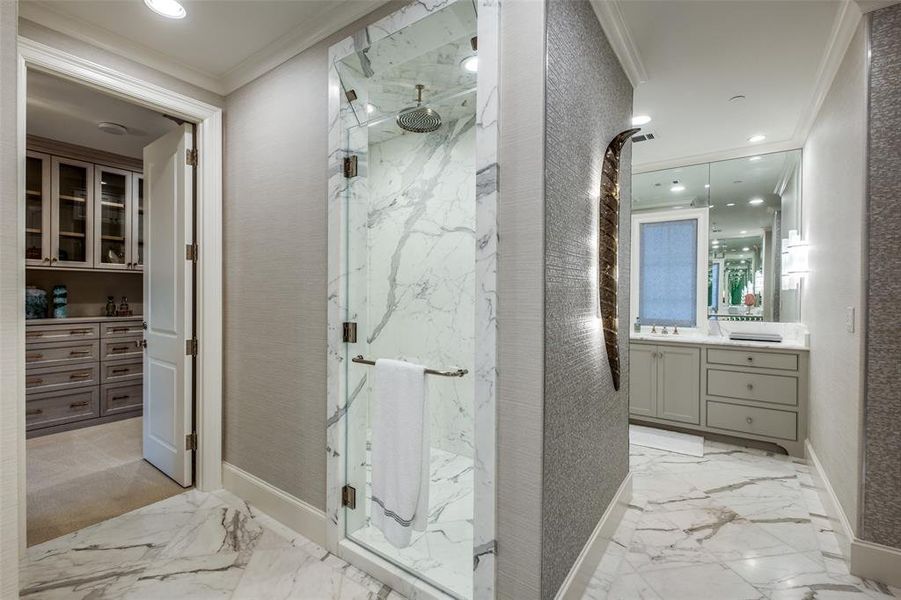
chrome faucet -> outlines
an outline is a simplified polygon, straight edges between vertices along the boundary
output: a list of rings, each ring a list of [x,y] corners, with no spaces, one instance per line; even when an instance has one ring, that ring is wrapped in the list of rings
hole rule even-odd
[[[656,324],[652,324],[651,334],[656,334],[657,332],[656,328]]]
[[[665,335],[669,334],[669,332],[666,325],[664,325],[661,333]]]

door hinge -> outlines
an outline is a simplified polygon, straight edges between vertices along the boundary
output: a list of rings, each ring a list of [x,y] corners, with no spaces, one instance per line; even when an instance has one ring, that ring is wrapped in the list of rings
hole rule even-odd
[[[197,437],[196,433],[190,433],[186,435],[185,442],[185,449],[189,451],[197,450]]]
[[[352,509],[356,509],[356,489],[349,485],[344,485],[342,488],[342,506]]]
[[[343,172],[345,178],[349,178],[356,177],[358,173],[358,157],[355,155],[344,157],[343,162]]]
[[[193,262],[197,262],[199,253],[199,246],[195,243],[186,244],[186,259]]]
[[[185,349],[186,355],[196,357],[198,352],[198,341],[196,338],[186,339],[186,347]]]
[[[198,163],[198,153],[197,149],[189,149],[186,153],[186,164],[193,167],[196,167]]]
[[[356,100],[357,100],[357,95],[354,89],[350,89],[345,92],[345,96],[348,102],[350,103]]]
[[[343,330],[342,341],[346,343],[357,343],[357,323],[353,322],[343,322]]]

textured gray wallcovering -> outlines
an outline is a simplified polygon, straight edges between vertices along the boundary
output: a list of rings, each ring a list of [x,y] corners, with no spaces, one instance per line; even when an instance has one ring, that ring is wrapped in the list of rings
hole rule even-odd
[[[624,168],[621,178],[622,200],[619,237],[619,320],[622,381],[620,392],[614,392],[598,317],[596,281],[597,207],[603,153],[611,138],[628,127],[632,108],[632,88],[589,3],[584,0],[548,1],[547,6],[547,63],[545,173],[545,374],[542,530],[542,598],[553,598],[628,471],[628,379],[630,208],[631,143],[627,143],[622,162]]]
[[[397,4],[388,4],[337,34],[307,50],[226,97],[225,118],[224,223],[224,460],[324,511],[326,487],[325,423],[326,403],[327,126],[328,94],[327,51],[331,44],[397,8]]]
[[[893,547],[901,547],[901,513],[898,502],[901,495],[901,388],[898,383],[901,361],[901,241],[901,4],[871,12],[870,32],[872,56],[870,66],[869,98],[868,237],[867,244],[868,262],[865,426],[865,459],[863,513],[861,538]]]

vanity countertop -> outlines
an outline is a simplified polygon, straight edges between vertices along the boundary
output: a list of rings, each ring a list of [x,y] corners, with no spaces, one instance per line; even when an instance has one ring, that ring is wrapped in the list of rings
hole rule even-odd
[[[687,344],[725,346],[732,347],[804,351],[810,350],[801,340],[787,339],[782,342],[759,342],[739,340],[731,340],[727,337],[715,335],[707,335],[696,333],[663,334],[639,333],[631,332],[629,341],[644,342],[665,342]]]
[[[103,316],[83,317],[50,318],[30,319],[26,319],[26,325],[40,325],[74,323],[108,322],[123,321],[131,321],[143,319],[143,315],[134,315],[125,317],[109,317]]]

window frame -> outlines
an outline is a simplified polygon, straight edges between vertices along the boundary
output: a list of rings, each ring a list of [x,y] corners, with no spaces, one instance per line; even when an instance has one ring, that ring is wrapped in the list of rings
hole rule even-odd
[[[640,228],[642,224],[674,221],[697,220],[696,253],[697,264],[696,299],[696,327],[682,327],[685,331],[707,333],[707,274],[708,268],[709,208],[695,208],[690,209],[667,210],[633,213],[631,217],[631,256],[630,309],[630,323],[634,323],[638,316],[640,303],[640,267],[641,245]]]

